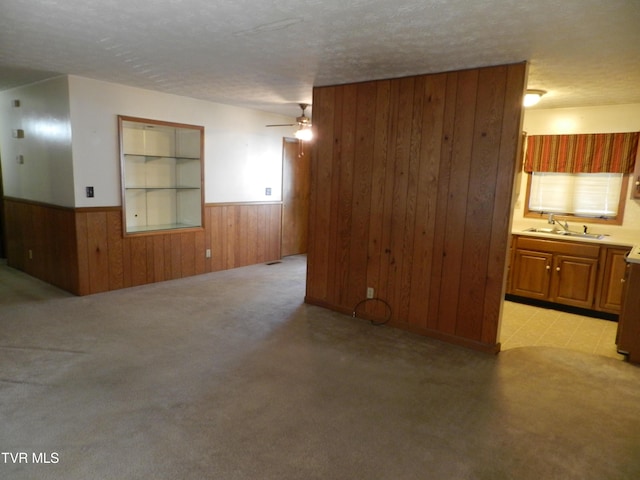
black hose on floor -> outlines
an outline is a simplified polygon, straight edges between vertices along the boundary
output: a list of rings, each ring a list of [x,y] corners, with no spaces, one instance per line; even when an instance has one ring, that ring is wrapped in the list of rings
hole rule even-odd
[[[353,313],[352,314],[353,318],[357,318],[357,311],[358,307],[364,303],[373,301],[381,303],[385,305],[388,311],[388,314],[384,320],[385,321],[377,322],[373,320],[370,320],[371,324],[375,326],[380,326],[385,324],[389,322],[392,316],[392,309],[390,305],[385,300],[378,298],[368,298],[362,300],[355,305],[353,309]]]

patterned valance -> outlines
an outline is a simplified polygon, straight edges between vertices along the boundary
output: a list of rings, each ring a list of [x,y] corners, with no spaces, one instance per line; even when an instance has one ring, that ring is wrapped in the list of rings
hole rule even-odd
[[[633,171],[640,132],[629,133],[589,134],[528,136],[524,168],[525,172],[600,173],[629,173]]]

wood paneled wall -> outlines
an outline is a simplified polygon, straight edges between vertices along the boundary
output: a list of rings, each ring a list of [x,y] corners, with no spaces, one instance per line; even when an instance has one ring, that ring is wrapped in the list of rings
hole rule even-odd
[[[311,216],[306,302],[349,313],[366,295],[367,286],[375,288],[375,296],[392,306],[391,324],[433,337],[487,351],[498,351],[497,337],[503,294],[515,167],[520,139],[523,91],[525,87],[526,63],[313,89],[315,143],[312,157]],[[387,311],[376,301],[365,304],[364,316],[380,319]]]
[[[71,209],[6,198],[5,205],[8,246],[7,256],[9,265],[78,295],[84,295],[276,260],[280,258],[281,205],[277,203],[205,205],[204,229],[148,235],[124,236],[121,207]],[[211,258],[206,258],[206,249],[211,249]]]
[[[5,219],[6,251],[8,265],[61,288],[74,293],[78,291],[78,278],[77,249],[75,239],[75,214],[73,209],[58,207],[13,199],[5,197],[4,202]]]

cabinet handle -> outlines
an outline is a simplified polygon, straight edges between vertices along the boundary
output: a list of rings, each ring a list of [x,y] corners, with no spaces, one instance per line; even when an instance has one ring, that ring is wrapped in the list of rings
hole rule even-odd
[[[556,267],[556,271],[559,272],[560,272],[560,267]]]
[[[547,272],[548,271],[552,268],[548,265],[546,267]]]
[[[625,278],[621,278],[620,281],[621,283],[625,283],[626,282]]]

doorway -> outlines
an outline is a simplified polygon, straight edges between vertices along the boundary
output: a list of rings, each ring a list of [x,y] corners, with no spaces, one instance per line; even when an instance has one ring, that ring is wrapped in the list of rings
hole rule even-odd
[[[310,174],[310,148],[308,143],[292,138],[283,138],[282,205],[282,228],[281,257],[307,253],[309,212]]]

